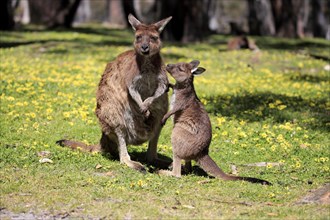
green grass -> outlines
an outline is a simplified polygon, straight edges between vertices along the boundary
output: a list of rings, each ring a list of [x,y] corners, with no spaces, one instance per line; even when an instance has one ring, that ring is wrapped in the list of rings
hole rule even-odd
[[[323,70],[330,57],[328,50],[330,42],[319,39],[298,40],[254,37],[261,51],[256,53],[248,51],[224,51],[227,37],[215,35],[208,38],[204,43],[192,44],[173,44],[165,42],[162,54],[166,63],[185,62],[198,58],[207,71],[195,79],[196,90],[210,115],[213,128],[213,139],[209,153],[220,166],[228,173],[232,164],[236,165],[240,175],[257,177],[269,180],[274,186],[263,186],[242,182],[226,182],[200,175],[196,167],[196,174],[186,175],[179,179],[161,176],[151,172],[144,175],[100,154],[88,154],[59,147],[55,143],[58,139],[66,138],[81,140],[87,143],[97,143],[100,137],[100,129],[94,113],[95,103],[95,92],[101,75],[107,62],[112,60],[119,54],[131,48],[133,35],[131,30],[110,30],[96,26],[77,29],[73,32],[36,30],[32,28],[16,32],[1,32],[0,67],[1,78],[0,187],[1,200],[0,207],[16,213],[29,212],[56,215],[67,212],[70,217],[154,219],[310,219],[329,219],[329,205],[297,205],[296,202],[310,191],[329,181],[329,134],[330,128],[329,71]],[[159,154],[165,157],[171,157],[170,137],[172,124],[169,120],[162,132],[159,142]],[[128,148],[132,157],[142,158],[145,154],[146,145]],[[247,167],[243,165],[258,162],[281,162],[283,166]],[[40,163],[40,151],[50,151],[48,157],[54,163]]]

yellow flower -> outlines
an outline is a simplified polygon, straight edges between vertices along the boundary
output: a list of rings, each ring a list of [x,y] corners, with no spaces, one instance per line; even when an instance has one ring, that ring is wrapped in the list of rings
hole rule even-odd
[[[247,137],[246,133],[242,131],[241,132],[240,131],[238,135],[243,138]]]
[[[71,116],[70,112],[63,112],[63,116],[66,118],[69,118]]]
[[[9,101],[14,101],[16,99],[13,97],[9,96],[5,98]]]
[[[277,141],[281,143],[282,142],[284,141],[284,138],[282,134],[279,134],[276,139]]]
[[[269,109],[270,107],[272,109],[276,107],[274,103],[269,103],[268,107],[269,105]]]
[[[278,108],[276,109],[282,110],[286,108],[288,106],[284,105],[280,105],[276,107]]]
[[[274,198],[275,196],[275,194],[274,193],[270,193],[268,194],[270,198]]]
[[[51,114],[53,111],[53,109],[49,108],[47,108],[46,111],[47,114]]]
[[[271,148],[272,151],[275,151],[276,150],[276,146],[274,145],[272,145]]]
[[[32,126],[34,127],[32,128],[38,129],[39,127],[39,125],[36,121]]]
[[[218,116],[217,121],[218,126],[221,126],[226,120],[227,119],[223,117],[219,117]]]
[[[268,169],[273,167],[271,163],[267,163],[266,168]]]
[[[138,180],[137,185],[140,187],[142,187],[144,184],[142,180]]]

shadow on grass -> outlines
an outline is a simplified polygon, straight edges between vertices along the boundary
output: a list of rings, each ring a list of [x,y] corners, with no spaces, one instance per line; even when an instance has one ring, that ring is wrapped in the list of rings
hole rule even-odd
[[[44,40],[24,41],[16,41],[4,42],[0,42],[0,48],[8,48],[22,46],[34,44],[43,44],[41,45],[54,44],[59,45],[63,43],[73,43],[77,44],[79,48],[86,48],[91,46],[95,46],[99,47],[104,46],[131,46],[132,42],[127,41],[123,40],[122,41],[114,40],[103,40],[96,42],[92,42],[87,40],[75,39],[69,40],[65,40],[47,39],[49,40]],[[68,47],[70,48],[63,50],[67,52],[71,52],[72,47]]]
[[[289,121],[296,121],[311,129],[318,129],[328,131],[330,131],[329,120],[330,113],[326,108],[327,99],[313,100],[308,100],[298,96],[289,97],[285,95],[269,93],[258,93],[252,94],[247,92],[243,92],[242,95],[234,96],[214,96],[206,98],[210,103],[206,106],[207,111],[214,114],[219,114],[223,116],[236,118],[248,121],[262,121],[268,119],[270,119],[276,123],[281,123]]]
[[[186,58],[186,56],[180,54],[170,53],[162,53],[162,57],[166,59],[167,60],[175,60],[179,59]]]
[[[323,49],[329,46],[329,43],[325,41],[323,42],[305,40],[287,39],[277,39],[277,41],[271,40],[267,38],[260,38],[260,40],[258,40],[259,45],[263,48],[267,49],[271,49],[290,50],[297,50],[307,48],[321,48]]]
[[[14,39],[0,41],[0,48],[8,48],[21,46],[33,44],[39,44],[58,43],[56,44],[72,42],[77,44],[81,47],[98,46],[128,46],[132,45],[133,35],[134,34],[124,30],[101,28],[103,27],[93,28],[78,27],[73,29],[57,29],[53,30],[41,29],[25,29],[13,32],[2,32],[1,34],[8,37],[12,37]],[[29,37],[22,34],[27,33],[35,33],[33,32],[41,33],[46,32],[48,33],[55,32],[56,35],[63,33],[64,34],[73,34],[78,33],[91,35],[90,38],[80,38],[79,35],[73,35],[71,39],[58,39],[58,37],[54,38],[51,34],[48,39],[38,39],[32,40],[27,38]],[[96,36],[94,35],[102,36],[101,40],[97,41],[89,40]],[[131,35],[132,37],[128,37]]]
[[[290,76],[290,80],[294,81],[298,81],[299,82],[304,81],[312,83],[330,82],[330,76],[318,76],[307,74],[303,74],[299,72],[298,72],[296,73],[295,73]]]
[[[156,173],[159,169],[168,169],[170,168],[159,165],[153,164],[148,164],[146,160],[146,152],[131,151],[130,153],[132,160],[134,160],[138,161],[143,164],[147,165],[148,169],[148,171],[152,173]],[[190,172],[194,175],[207,177],[214,178],[214,177],[209,176],[205,171],[198,166],[193,166],[192,168],[192,172]],[[169,162],[169,165],[172,161],[172,158],[166,156],[158,153],[158,158],[167,162]],[[186,175],[191,174],[186,172],[182,166],[182,174],[184,175]]]
[[[165,166],[161,164],[151,164],[147,162],[146,157],[146,151],[141,151],[137,149],[134,148],[136,147],[129,147],[129,155],[130,155],[132,160],[137,161],[147,166],[150,172],[154,172],[159,169],[167,169],[170,164],[171,164],[172,160],[170,157],[163,155],[158,153],[158,158],[166,162],[167,164],[167,166]],[[119,162],[119,156],[114,156],[109,153],[103,153],[102,155],[108,159],[110,160],[114,160]]]
[[[172,162],[172,158],[169,157],[158,153],[158,158],[168,163],[168,165],[166,166],[154,164],[149,164],[146,159],[146,152],[142,152],[132,147],[133,148],[130,148],[129,156],[130,155],[132,160],[140,162],[148,168],[148,172],[152,173],[156,173],[158,170],[163,169],[170,169],[169,166],[170,166]],[[191,174],[206,177],[213,178],[215,177],[210,176],[202,169],[198,166],[194,165],[192,168]],[[104,153],[103,156],[110,160],[115,160],[119,162],[119,158],[118,157],[114,157],[108,153]],[[182,166],[182,175],[187,175],[191,173],[189,173],[185,172],[184,168]]]

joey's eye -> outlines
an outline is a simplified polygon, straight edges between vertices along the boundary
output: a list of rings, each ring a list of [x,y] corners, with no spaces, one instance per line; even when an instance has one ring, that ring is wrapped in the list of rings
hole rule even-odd
[[[151,36],[151,38],[153,41],[157,41],[158,40],[158,36]]]
[[[179,66],[179,70],[183,72],[186,70],[181,66]]]
[[[143,38],[141,37],[143,36],[139,35],[137,37],[136,35],[136,40],[139,41]]]

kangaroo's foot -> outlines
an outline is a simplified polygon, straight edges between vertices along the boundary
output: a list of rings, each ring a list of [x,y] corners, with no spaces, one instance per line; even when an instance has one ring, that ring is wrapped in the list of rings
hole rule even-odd
[[[174,171],[166,170],[159,170],[157,173],[161,175],[168,176],[170,176],[179,178],[182,176],[180,175],[176,175],[172,172]]]
[[[122,165],[123,164],[125,164],[129,167],[143,173],[146,173],[146,170],[144,166],[140,163],[136,161],[134,161],[128,158],[121,160]]]

